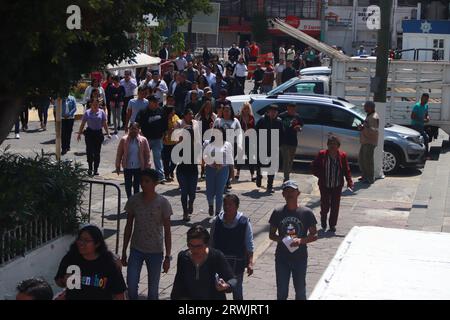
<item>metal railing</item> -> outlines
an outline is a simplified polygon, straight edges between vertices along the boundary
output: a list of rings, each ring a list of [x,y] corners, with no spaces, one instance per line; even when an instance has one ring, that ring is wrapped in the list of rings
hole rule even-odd
[[[83,179],[82,182],[89,184],[89,188],[88,207],[87,211],[88,215],[88,222],[91,222],[92,202],[92,189],[93,185],[101,185],[103,188],[102,198],[101,221],[101,227],[104,228],[105,212],[106,188],[108,186],[114,187],[117,191],[117,209],[116,214],[117,212],[116,238],[116,242],[115,253],[118,254],[119,244],[120,225],[121,203],[121,191],[120,187],[117,183],[109,181],[98,180],[90,179]]]
[[[63,227],[63,221],[56,222],[52,221],[48,218],[39,218],[9,230],[0,230],[0,266],[20,256],[24,256],[27,252],[31,251],[64,234]]]

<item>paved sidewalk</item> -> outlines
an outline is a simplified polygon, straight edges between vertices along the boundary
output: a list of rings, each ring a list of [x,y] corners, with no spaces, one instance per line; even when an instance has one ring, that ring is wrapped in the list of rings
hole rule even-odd
[[[397,228],[406,228],[408,215],[420,181],[421,171],[414,169],[404,169],[396,176],[377,181],[369,187],[356,183],[354,194],[344,193],[341,203],[340,217],[338,222],[336,235],[325,233],[320,233],[320,240],[309,245],[309,263],[307,277],[307,296],[311,291],[335,253],[342,240],[352,227],[370,225]],[[268,220],[273,209],[284,204],[280,189],[282,174],[279,173],[274,185],[276,192],[271,195],[266,193],[264,188],[258,189],[250,180],[248,171],[244,169],[241,173],[241,182],[233,185],[232,192],[238,194],[241,200],[240,210],[250,217],[254,227],[256,252],[255,271],[254,275],[245,278],[244,287],[244,298],[249,299],[276,299],[276,292],[274,265],[275,244],[268,239]],[[173,249],[172,253],[175,258],[178,252],[186,248],[186,232],[193,223],[201,223],[208,227],[210,218],[207,212],[207,207],[204,182],[200,182],[193,217],[191,223],[183,223],[180,196],[175,183],[158,186],[158,191],[169,199],[174,211],[172,222]],[[53,122],[49,122],[47,131],[39,131],[39,122],[30,122],[28,133],[21,133],[21,139],[15,140],[13,131],[1,147],[11,144],[11,151],[31,156],[42,149],[46,152],[54,152],[54,129]],[[319,195],[316,184],[316,178],[311,176],[309,170],[309,163],[301,162],[295,164],[292,178],[299,182],[302,192],[300,204],[310,206],[319,221]],[[114,141],[102,147],[102,156],[99,179],[113,179],[121,184],[124,176],[113,173],[116,147],[118,142]],[[160,286],[160,299],[169,299],[174,275],[176,271],[176,260],[174,259],[169,273],[162,275]],[[85,165],[84,141],[77,143],[73,135],[71,150],[63,159],[79,161]],[[100,187],[93,191],[93,221],[100,221],[102,191]],[[105,222],[106,234],[111,235],[108,239],[108,244],[111,249],[115,248],[115,235],[113,231],[116,225],[115,218],[106,216]],[[109,188],[105,205],[110,214],[114,213],[114,206],[117,200]],[[144,266],[140,284],[140,294],[145,298],[147,287],[147,273]],[[121,219],[120,245],[121,245],[125,220]],[[126,200],[122,184],[122,207]],[[80,122],[76,121],[74,128],[75,133],[78,129]],[[293,299],[293,288],[291,284],[290,299]],[[358,169],[352,168],[356,178]],[[267,183],[264,178],[263,186]]]

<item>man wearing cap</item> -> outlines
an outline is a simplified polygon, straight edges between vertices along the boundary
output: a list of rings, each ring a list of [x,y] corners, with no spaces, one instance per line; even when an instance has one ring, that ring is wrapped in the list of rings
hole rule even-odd
[[[168,87],[166,83],[163,79],[161,79],[158,71],[153,71],[152,74],[152,80],[148,82],[149,91],[149,95],[153,94],[158,100],[160,106],[163,106],[164,100],[164,95],[168,93]]]
[[[162,109],[158,104],[158,99],[154,96],[148,96],[149,104],[147,109],[139,111],[135,120],[140,125],[143,135],[147,138],[153,155],[154,166],[159,176],[159,182],[162,183],[166,182],[164,175],[162,159],[161,154],[163,146],[162,139],[164,133],[168,128],[168,120]]]
[[[308,255],[307,250],[307,244],[317,240],[316,219],[313,212],[310,208],[297,205],[300,192],[297,183],[291,179],[282,184],[282,193],[287,203],[282,207],[274,210],[269,220],[270,226],[269,238],[278,243],[275,255],[275,266],[277,293],[277,300],[286,300],[288,296],[290,276],[291,272],[296,293],[295,300],[306,300],[306,279],[307,259]]]
[[[261,147],[262,142],[260,142],[262,135],[262,130],[267,130],[267,142],[265,147],[267,148],[266,154],[269,159],[273,156],[278,157],[278,153],[274,155],[271,154],[271,138],[274,131],[278,131],[279,138],[278,145],[275,150],[278,150],[281,144],[281,140],[282,132],[283,128],[281,119],[278,116],[278,106],[272,103],[269,107],[268,112],[258,121],[255,128],[257,133],[258,141],[258,148],[262,148]],[[264,167],[270,166],[270,164],[262,164],[260,160],[261,150],[258,150],[257,176],[256,181],[256,186],[259,188],[262,184],[262,175],[261,168]],[[268,177],[267,192],[273,193],[274,172],[268,172]]]

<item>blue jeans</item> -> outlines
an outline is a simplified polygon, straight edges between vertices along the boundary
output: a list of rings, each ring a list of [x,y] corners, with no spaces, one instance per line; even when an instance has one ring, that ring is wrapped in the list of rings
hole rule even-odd
[[[277,288],[277,300],[287,300],[289,291],[289,284],[291,273],[292,273],[294,287],[296,292],[295,299],[298,300],[306,300],[306,285],[305,281],[307,265],[307,255],[303,258],[297,259],[299,258],[291,259],[281,258],[276,256],[275,261],[276,280]]]
[[[163,253],[144,253],[133,248],[130,248],[130,256],[128,261],[127,274],[127,281],[129,300],[138,300],[138,288],[142,266],[144,261],[145,261],[147,267],[148,287],[148,300],[158,300],[159,296],[159,284],[163,259]]]
[[[162,152],[163,144],[161,139],[151,139],[153,140],[149,140],[150,147],[152,151],[154,163],[155,168],[158,173],[160,181],[161,180],[165,179],[164,178],[163,166],[161,154]]]
[[[235,275],[237,280],[237,283],[234,289],[233,290],[233,300],[243,300],[243,281],[244,273],[240,273]]]
[[[186,171],[180,170],[180,166],[178,166],[176,174],[177,178],[181,191],[181,201],[183,210],[187,210],[188,206],[188,200],[190,204],[194,203],[196,191],[198,179],[198,169],[191,171]]]
[[[162,157],[164,169],[164,173],[166,177],[169,177],[174,171],[177,165],[173,163],[171,159],[171,153],[175,145],[164,145],[162,151]]]
[[[229,166],[224,166],[218,170],[210,166],[206,166],[205,170],[206,188],[206,193],[207,199],[209,206],[214,205],[214,197],[216,205],[215,212],[218,213],[222,210],[223,196],[225,187],[228,179],[229,173]]]
[[[139,169],[125,169],[124,167],[125,191],[126,189],[127,198],[131,197],[132,186],[134,190],[134,194],[139,193],[140,184],[141,170]]]

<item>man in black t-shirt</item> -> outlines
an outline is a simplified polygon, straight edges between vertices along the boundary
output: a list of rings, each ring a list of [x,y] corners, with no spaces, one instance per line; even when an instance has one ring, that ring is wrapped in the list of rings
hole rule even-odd
[[[280,114],[279,116],[281,119],[283,125],[283,129],[281,143],[281,147],[284,176],[284,181],[289,180],[289,175],[292,170],[293,163],[298,143],[297,133],[301,131],[303,126],[303,122],[296,111],[296,107],[295,104],[289,104],[287,107],[287,111]]]
[[[163,145],[162,140],[163,134],[168,128],[168,120],[162,109],[158,104],[158,99],[154,96],[148,97],[149,105],[147,109],[139,111],[136,117],[135,122],[139,123],[142,133],[147,139],[152,152],[156,171],[158,172],[160,178],[159,182],[162,183],[166,182],[164,176],[163,165],[161,155]]]
[[[270,225],[270,231],[269,238],[278,243],[275,255],[275,265],[277,292],[277,300],[286,300],[288,296],[290,274],[292,273],[296,295],[296,300],[306,300],[306,283],[305,283],[307,264],[307,244],[317,240],[316,219],[313,212],[310,208],[298,206],[298,198],[300,194],[297,183],[291,179],[283,183],[283,196],[286,201],[286,205],[273,211],[269,221]]]
[[[288,59],[286,68],[284,69],[282,73],[281,78],[282,83],[284,83],[291,79],[292,78],[296,77],[296,72],[292,65],[293,65],[293,61],[289,60]]]

